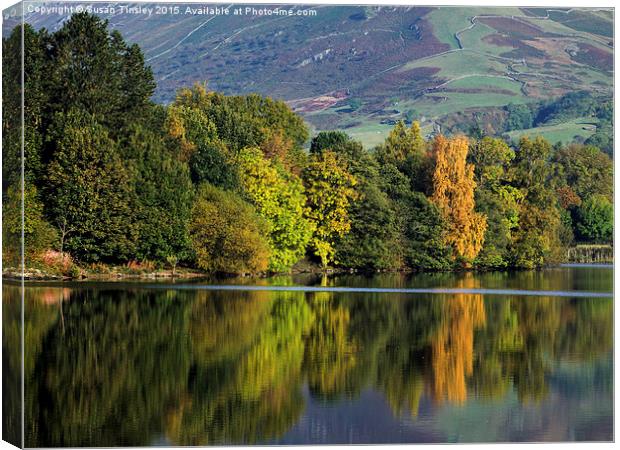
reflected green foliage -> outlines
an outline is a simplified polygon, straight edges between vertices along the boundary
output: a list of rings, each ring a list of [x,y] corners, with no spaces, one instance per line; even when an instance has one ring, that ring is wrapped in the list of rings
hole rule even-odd
[[[496,404],[512,397],[529,406],[549,400],[556,368],[559,363],[587,367],[610,354],[613,332],[613,306],[611,298],[526,297],[485,296],[469,294],[437,295],[216,291],[101,287],[49,288],[26,288],[26,328],[27,446],[149,445],[160,438],[173,445],[195,445],[266,442],[283,436],[302,416],[309,401],[336,405],[348,399],[355,401],[368,388],[382,394],[396,417],[417,417],[424,402],[443,408],[477,402]],[[497,277],[484,281],[467,274],[443,281],[465,289],[495,281],[509,287],[511,278]],[[18,287],[4,286],[4,311],[13,314]],[[5,348],[18,344],[19,329],[9,327],[2,342]],[[12,352],[4,367],[18,367],[19,361]],[[519,286],[538,286],[539,280],[519,279]],[[594,379],[580,379],[586,392]]]

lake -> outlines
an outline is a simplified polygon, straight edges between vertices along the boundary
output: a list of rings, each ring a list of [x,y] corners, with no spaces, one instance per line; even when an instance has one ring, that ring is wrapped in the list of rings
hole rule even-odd
[[[25,289],[25,440],[28,447],[173,445],[468,442],[541,441],[610,441],[613,434],[613,267],[571,266],[532,272],[461,273],[404,275],[286,276],[263,279],[234,279],[176,283],[124,282],[28,283]],[[3,283],[5,430],[19,421],[19,345],[20,287],[14,284]]]

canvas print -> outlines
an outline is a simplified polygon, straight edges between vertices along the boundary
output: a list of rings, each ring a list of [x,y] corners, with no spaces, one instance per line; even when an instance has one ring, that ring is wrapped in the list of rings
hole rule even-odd
[[[613,441],[613,98],[614,8],[544,7],[372,5],[71,2],[25,1],[4,10],[2,35],[3,439],[19,447],[198,446],[248,444],[354,444]]]

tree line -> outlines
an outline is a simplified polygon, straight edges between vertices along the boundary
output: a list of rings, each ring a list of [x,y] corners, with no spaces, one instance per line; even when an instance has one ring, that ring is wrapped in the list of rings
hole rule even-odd
[[[24,26],[25,72],[25,243],[29,262],[36,262],[42,252],[52,248],[82,264],[122,264],[132,261],[149,261],[160,265],[177,262],[213,273],[250,273],[287,272],[304,259],[319,266],[363,270],[447,270],[466,267],[488,269],[537,267],[562,261],[573,242],[609,243],[613,237],[612,160],[593,145],[552,146],[542,138],[522,139],[515,148],[495,137],[423,136],[418,123],[397,123],[383,144],[370,150],[341,131],[323,131],[311,138],[307,125],[284,102],[257,95],[227,96],[199,84],[179,90],[174,102],[165,106],[150,101],[156,85],[139,46],[127,44],[118,31],[109,31],[107,22],[86,13],[75,14],[55,33]],[[4,40],[3,188],[5,264],[15,260],[21,231],[20,88],[21,27]]]
[[[594,134],[586,139],[579,139],[586,145],[595,146],[613,158],[613,99],[608,96],[595,95],[586,91],[577,91],[568,93],[557,99],[526,104],[510,104],[504,107],[506,118],[502,128],[506,131],[518,130],[550,125],[567,120],[588,117],[596,119],[596,130]]]

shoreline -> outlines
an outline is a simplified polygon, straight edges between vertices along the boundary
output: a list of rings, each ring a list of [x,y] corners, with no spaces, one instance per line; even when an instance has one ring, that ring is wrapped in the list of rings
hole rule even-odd
[[[535,271],[567,267],[614,268],[614,262],[594,263],[584,263],[565,262],[532,269],[514,268],[507,267],[502,269],[463,268],[443,271],[415,270],[408,269],[400,270],[371,270],[343,269],[338,268],[325,270],[305,268],[301,270],[293,270],[288,273],[284,273],[224,275],[216,275],[191,269],[177,269],[173,275],[172,270],[162,270],[140,273],[127,273],[112,270],[108,273],[82,273],[78,276],[59,275],[32,268],[25,271],[24,276],[14,268],[10,268],[3,271],[2,276],[2,281],[14,281],[43,282],[47,281],[58,282],[102,282],[125,281],[163,281],[190,280],[214,278],[221,281],[222,279],[255,278],[266,279],[280,276],[311,275],[353,275],[366,276],[376,274],[391,274],[412,275],[424,273],[462,273],[466,272],[479,273],[514,271]]]

